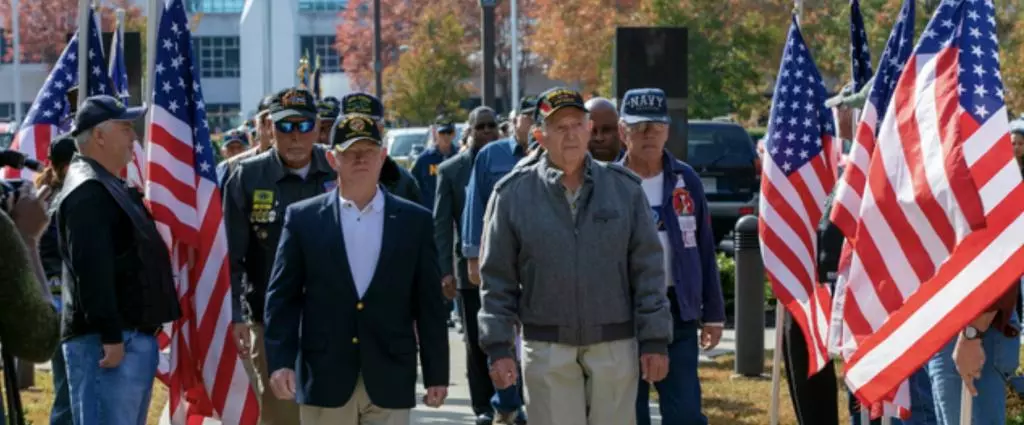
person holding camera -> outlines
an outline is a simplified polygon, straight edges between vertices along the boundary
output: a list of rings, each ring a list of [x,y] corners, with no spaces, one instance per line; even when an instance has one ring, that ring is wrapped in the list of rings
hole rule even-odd
[[[59,341],[60,322],[49,292],[38,251],[39,241],[49,222],[44,200],[49,194],[49,188],[42,188],[38,195],[29,181],[16,188],[5,182],[0,210],[0,265],[0,311],[0,342],[6,354],[31,362],[44,362],[50,359]],[[16,385],[8,385],[7,399],[12,400],[18,397]],[[6,423],[3,406],[0,404],[0,423]],[[13,376],[13,365],[7,364],[6,376]],[[11,412],[12,415],[19,415],[23,412]]]
[[[62,349],[65,359],[73,418],[75,424],[141,425],[145,422],[159,359],[157,336],[163,324],[178,319],[181,314],[173,279],[169,252],[138,192],[118,177],[132,159],[136,136],[132,122],[145,113],[145,108],[128,108],[114,97],[104,95],[87,98],[77,111],[72,132],[79,154],[72,157],[62,189],[55,199],[53,210],[59,232],[58,245],[63,264],[63,304]]]

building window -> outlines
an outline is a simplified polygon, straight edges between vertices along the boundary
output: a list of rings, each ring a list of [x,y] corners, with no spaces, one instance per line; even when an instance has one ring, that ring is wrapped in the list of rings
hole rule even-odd
[[[299,0],[299,10],[303,12],[334,12],[344,10],[349,0]]]
[[[240,13],[243,11],[245,0],[186,0],[187,10],[191,13]]]
[[[315,64],[315,58],[319,54],[321,62],[321,71],[327,73],[342,72],[341,63],[341,58],[334,46],[337,38],[333,35],[320,35],[316,36],[304,36],[300,37],[300,56],[309,53],[311,64]]]
[[[242,122],[241,112],[239,104],[208,104],[206,107],[207,120],[211,133],[215,134],[224,132],[239,126]]]
[[[240,54],[239,37],[195,37],[194,42],[194,53],[198,60],[201,77],[208,78],[240,77]]]
[[[13,122],[15,118],[15,107],[14,103],[0,103],[0,122]],[[31,107],[31,103],[22,103],[22,107],[21,111],[22,119],[26,116],[28,112]]]

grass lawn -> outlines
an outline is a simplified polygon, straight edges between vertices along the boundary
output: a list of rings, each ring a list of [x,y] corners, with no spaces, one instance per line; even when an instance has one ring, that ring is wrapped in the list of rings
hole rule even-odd
[[[701,378],[705,413],[712,425],[726,424],[731,425],[760,425],[769,423],[769,413],[771,394],[771,383],[770,378],[772,353],[766,352],[765,373],[769,375],[769,379],[732,379],[733,363],[733,356],[721,356],[711,363],[701,365],[699,372]],[[43,425],[48,423],[48,417],[53,395],[52,380],[49,373],[36,370],[35,387],[22,393],[28,421],[30,425]],[[158,383],[154,385],[153,399],[149,414],[148,425],[156,425],[167,399],[167,392],[162,384]],[[780,402],[780,423],[786,425],[796,425],[786,383],[782,381],[781,385]],[[1014,395],[1010,395],[1008,406],[1008,424],[1024,424],[1024,404]],[[843,414],[846,410],[847,400],[845,390],[840,385],[839,396],[839,404],[842,423],[848,423]],[[656,399],[656,392],[651,396]]]

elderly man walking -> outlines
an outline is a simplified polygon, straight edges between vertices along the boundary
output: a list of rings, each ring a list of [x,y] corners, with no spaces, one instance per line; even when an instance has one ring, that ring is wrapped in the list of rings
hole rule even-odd
[[[542,94],[537,102],[539,127],[534,135],[546,149],[535,162],[516,168],[495,186],[485,219],[481,267],[483,306],[479,314],[480,344],[492,360],[491,377],[498,389],[515,384],[517,376],[514,344],[516,323],[522,323],[525,383],[528,397],[527,410],[531,423],[545,425],[635,425],[636,381],[641,378],[649,382],[661,381],[668,371],[667,347],[672,339],[672,320],[666,294],[662,250],[639,179],[621,166],[594,161],[586,150],[591,126],[580,93],[557,87]]]
[[[665,283],[671,305],[674,338],[669,347],[670,371],[666,379],[656,384],[662,418],[668,425],[706,425],[708,421],[701,411],[701,390],[697,371],[700,348],[711,349],[719,343],[725,319],[724,301],[717,268],[714,237],[710,225],[708,205],[699,176],[690,166],[674,158],[665,148],[669,133],[669,119],[665,93],[659,89],[636,89],[625,92],[621,109],[620,132],[629,150],[620,163],[637,174],[650,205],[664,252]],[[650,425],[648,382],[639,381],[636,404],[637,424]]]

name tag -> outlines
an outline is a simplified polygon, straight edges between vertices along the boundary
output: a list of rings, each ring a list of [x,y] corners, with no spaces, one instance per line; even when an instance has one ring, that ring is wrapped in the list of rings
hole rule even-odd
[[[681,230],[685,232],[695,232],[697,229],[696,221],[696,217],[692,216],[684,216],[679,218],[679,222]]]

